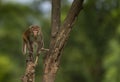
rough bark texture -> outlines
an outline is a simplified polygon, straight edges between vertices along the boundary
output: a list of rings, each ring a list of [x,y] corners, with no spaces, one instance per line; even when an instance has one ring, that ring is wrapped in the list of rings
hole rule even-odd
[[[25,70],[25,74],[22,77],[21,80],[22,82],[35,82],[35,69],[38,63],[38,59],[35,59],[35,58],[37,58],[37,54],[36,57],[35,56],[35,55],[30,53],[28,54],[28,57],[26,57],[26,70]],[[45,49],[45,48],[43,48],[41,49],[42,53],[43,51],[49,51],[49,49]],[[34,55],[34,56],[33,56]],[[35,59],[35,60],[34,59]]]
[[[53,44],[51,46],[50,44],[50,49],[48,53],[47,53],[45,58],[44,61],[44,70],[43,81],[41,82],[53,82],[55,81],[55,77],[58,69],[59,67],[60,60],[61,54],[62,51],[69,36],[69,34],[73,25],[75,20],[79,13],[82,8],[83,0],[74,0],[70,9],[67,16],[66,17],[62,26],[60,26],[59,31],[58,29],[57,32],[54,37],[52,35],[52,41],[54,42],[50,42]],[[52,0],[52,5],[54,12],[51,13],[54,14],[56,16],[57,16],[56,14],[58,14],[60,8],[59,4],[60,0]],[[58,18],[55,20],[56,17],[53,17],[53,15],[52,16],[53,18],[52,19],[53,22],[51,23],[58,23],[56,24],[52,24],[52,29],[53,29],[51,34],[55,35],[54,34],[54,29],[56,32],[56,30],[55,30],[58,25],[58,28],[60,24],[59,22],[59,18]],[[58,20],[58,22],[55,21]],[[56,10],[56,13],[55,12]]]
[[[50,48],[52,48],[52,44],[53,46],[55,41],[59,28],[60,30],[60,22],[61,24],[60,17],[61,4],[60,0],[52,0],[52,8],[51,21],[51,35]]]
[[[33,57],[32,58],[33,54],[29,54],[29,55],[26,60],[26,70],[24,76],[21,78],[22,82],[35,82],[35,68],[36,66],[34,62],[34,58]]]

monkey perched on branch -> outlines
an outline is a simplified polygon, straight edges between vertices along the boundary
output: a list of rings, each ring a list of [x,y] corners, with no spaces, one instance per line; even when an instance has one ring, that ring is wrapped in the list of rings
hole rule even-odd
[[[28,52],[30,57],[33,59],[33,56],[35,48],[36,48],[36,56],[35,65],[37,63],[38,59],[38,57],[41,51],[49,51],[49,49],[44,49],[44,44],[43,37],[41,29],[42,28],[36,25],[31,25],[23,34],[23,54],[26,54],[28,50]]]

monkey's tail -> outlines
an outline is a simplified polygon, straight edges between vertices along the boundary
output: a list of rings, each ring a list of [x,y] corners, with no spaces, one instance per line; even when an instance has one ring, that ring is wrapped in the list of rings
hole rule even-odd
[[[23,55],[25,55],[27,51],[27,46],[24,40],[23,42],[22,51]]]

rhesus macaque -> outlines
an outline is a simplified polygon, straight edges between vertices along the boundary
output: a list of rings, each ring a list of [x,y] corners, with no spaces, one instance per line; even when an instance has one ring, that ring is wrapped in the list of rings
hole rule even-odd
[[[45,49],[42,47],[44,47],[43,36],[42,37],[42,32],[40,27],[36,25],[31,25],[23,34],[23,54],[26,54],[28,50],[30,56],[33,58],[33,54],[36,47],[37,51],[36,49],[36,56],[37,54],[36,59],[36,63],[38,61],[38,57],[41,51],[41,49]]]

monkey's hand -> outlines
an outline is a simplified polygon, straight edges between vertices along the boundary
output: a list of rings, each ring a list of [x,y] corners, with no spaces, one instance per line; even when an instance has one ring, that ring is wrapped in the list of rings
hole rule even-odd
[[[41,48],[41,51],[47,51],[48,53],[49,49]]]

